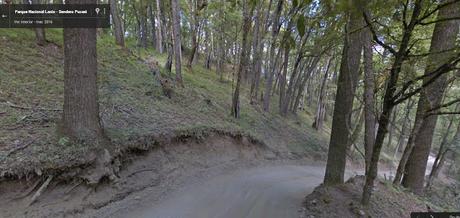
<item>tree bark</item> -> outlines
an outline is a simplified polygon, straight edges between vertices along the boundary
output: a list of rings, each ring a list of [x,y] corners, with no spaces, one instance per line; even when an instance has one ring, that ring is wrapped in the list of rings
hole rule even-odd
[[[156,10],[155,14],[156,20],[158,24],[156,33],[157,33],[156,39],[157,39],[156,47],[158,52],[161,54],[164,52],[164,41],[163,43],[164,38],[163,37],[164,33],[163,33],[164,31],[162,23],[163,23],[161,18],[165,15],[162,12],[161,7],[160,0],[156,0]]]
[[[184,86],[183,85],[181,70],[182,67],[181,62],[182,55],[181,50],[181,40],[180,19],[180,8],[178,2],[178,0],[171,0],[172,23],[173,35],[173,37],[172,35],[174,51],[175,61],[176,84],[180,86]]]
[[[380,114],[378,121],[378,128],[373,150],[370,164],[366,174],[366,179],[361,200],[362,204],[366,206],[369,205],[375,180],[378,172],[378,165],[380,154],[387,131],[390,116],[395,105],[394,99],[394,95],[396,91],[396,87],[403,62],[407,57],[409,46],[409,42],[412,36],[412,33],[415,27],[416,23],[421,11],[421,0],[417,0],[414,4],[414,8],[411,17],[411,22],[404,29],[401,42],[400,43],[399,49],[394,55],[394,60],[390,72],[387,85],[385,91],[382,107],[382,111]]]
[[[110,5],[110,9],[112,17],[113,27],[114,31],[115,39],[116,44],[123,47],[125,46],[124,39],[124,32],[121,20],[119,14],[118,7],[116,3],[116,0],[109,0]]]
[[[149,3],[147,10],[148,18],[150,20],[151,30],[151,34],[152,44],[154,48],[155,48],[159,47],[157,45],[158,42],[156,36],[157,38],[157,30],[155,22],[155,13],[153,9],[154,7],[154,3],[152,2],[153,3]]]
[[[347,146],[343,139],[349,139],[349,127],[355,93],[359,72],[359,66],[362,47],[360,36],[362,21],[360,14],[356,13],[350,13],[350,18],[347,25],[339,77],[338,81],[332,125],[331,136],[329,146],[328,157],[325,176],[324,180],[324,184],[329,185],[340,184],[344,182],[344,176],[346,161]]]
[[[197,52],[198,44],[198,38],[197,36],[199,27],[198,14],[197,16],[198,11],[196,3],[198,2],[191,0],[189,2],[191,17],[190,15],[191,37],[191,45],[192,43],[191,51],[187,65],[187,68],[191,69],[195,56]]]
[[[96,28],[64,28],[64,107],[62,118],[62,133],[70,139],[79,143],[96,144],[103,143],[104,138],[99,113],[97,75]],[[96,0],[68,0],[68,3],[79,4],[96,4]]]
[[[280,113],[284,102],[286,86],[286,82],[288,69],[289,56],[290,52],[290,49],[287,45],[284,49],[284,61],[283,63],[282,72],[279,77],[279,87],[280,85],[279,92],[279,107]]]
[[[250,103],[253,104],[257,99],[257,95],[254,95],[257,83],[260,78],[260,58],[261,50],[259,49],[259,45],[261,42],[260,23],[261,18],[262,18],[261,14],[262,6],[263,1],[261,1],[255,9],[254,28],[253,32],[254,32],[253,42],[252,46],[253,52],[253,58],[252,71],[253,71],[251,80],[250,93]]]
[[[263,105],[263,110],[265,111],[269,111],[270,102],[271,96],[271,89],[272,87],[275,68],[275,62],[274,58],[275,54],[276,41],[279,31],[280,26],[279,24],[279,20],[283,5],[284,0],[279,0],[275,11],[274,12],[273,16],[272,37],[272,43],[270,49],[270,67],[271,68],[267,69],[268,77],[266,82],[265,89]]]
[[[432,142],[434,130],[437,122],[437,115],[426,116],[426,113],[433,108],[437,107],[441,103],[442,97],[447,86],[447,75],[445,74],[440,76],[437,80],[426,87],[421,93],[418,105],[418,109],[424,116],[419,118],[422,119],[420,128],[414,139],[414,148],[410,154],[406,168],[406,173],[403,179],[403,186],[407,187],[416,194],[422,194],[424,183],[425,173]],[[446,60],[452,57],[453,53],[449,50],[455,48],[456,39],[459,32],[459,26],[457,20],[449,20],[451,21],[439,22],[436,23],[432,38],[430,50],[431,53],[428,58],[428,62],[425,73],[428,73],[435,69]],[[460,12],[460,1],[448,7],[444,7],[439,10],[438,19],[447,19],[457,16]],[[428,77],[423,81],[426,81],[432,77]],[[442,2],[449,2],[447,0]]]
[[[332,62],[333,57],[330,57],[328,61],[325,73],[322,79],[320,90],[318,97],[317,107],[315,119],[314,124],[313,122],[312,127],[318,130],[322,129],[324,118],[325,110],[325,106],[324,101],[327,83],[327,80],[329,73],[330,66]]]
[[[243,0],[243,30],[241,46],[242,46],[241,50],[239,67],[238,68],[236,85],[232,100],[232,106],[231,115],[235,118],[240,118],[240,98],[239,100],[241,82],[243,74],[247,66],[248,59],[247,55],[248,51],[247,42],[248,34],[250,30],[251,26],[251,21],[252,13],[253,9],[248,7],[246,0]]]
[[[366,171],[369,167],[372,153],[372,149],[374,144],[375,138],[375,130],[376,120],[375,115],[376,113],[374,108],[375,106],[374,94],[375,84],[373,65],[372,37],[370,29],[366,28],[363,32],[363,51],[364,73],[364,114],[365,120],[364,139],[365,161]]]

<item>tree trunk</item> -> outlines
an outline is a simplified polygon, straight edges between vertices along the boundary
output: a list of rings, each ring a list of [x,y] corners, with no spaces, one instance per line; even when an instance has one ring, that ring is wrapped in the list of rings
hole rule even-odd
[[[197,11],[196,2],[192,0],[189,2],[191,17],[190,16],[191,36],[191,45],[192,43],[191,51],[187,65],[187,68],[191,69],[195,56],[197,52],[198,44],[198,37],[197,37],[199,26]]]
[[[263,106],[263,110],[265,111],[269,111],[270,101],[271,95],[271,91],[275,69],[275,59],[274,61],[275,55],[275,50],[277,38],[279,31],[280,26],[279,24],[279,20],[283,5],[284,0],[279,0],[275,11],[273,17],[272,38],[272,43],[270,49],[270,65],[269,69],[267,69],[268,76],[265,87],[264,99]]]
[[[374,106],[375,108],[374,91],[375,87],[373,63],[372,38],[371,30],[368,28],[363,31],[363,51],[364,73],[364,114],[365,120],[364,139],[365,161],[366,171],[370,164],[371,157],[372,153],[372,149],[374,144],[375,138],[375,128],[376,122],[375,111]]]
[[[327,64],[326,70],[321,82],[320,91],[318,96],[317,109],[314,123],[313,123],[312,127],[318,130],[322,129],[324,118],[324,114],[325,106],[324,101],[327,83],[327,80],[329,72],[330,66],[332,62],[333,57],[330,57]]]
[[[300,76],[299,65],[300,65],[303,58],[303,53],[304,47],[309,37],[310,31],[308,33],[304,35],[301,41],[301,47],[299,48],[297,52],[296,59],[289,81],[288,87],[286,92],[280,101],[280,113],[282,116],[286,116],[289,108],[289,106],[293,98],[295,91],[295,84],[297,73],[299,73],[299,78]]]
[[[387,131],[390,116],[395,105],[394,99],[394,95],[396,91],[396,86],[399,79],[399,74],[400,74],[402,65],[406,57],[409,47],[409,42],[416,24],[416,19],[418,19],[421,9],[421,0],[417,0],[414,4],[414,9],[411,16],[411,21],[404,30],[402,35],[402,39],[400,43],[399,49],[394,55],[394,60],[390,72],[383,100],[382,109],[378,121],[378,128],[373,150],[370,164],[366,174],[366,179],[361,200],[362,204],[366,206],[369,205],[375,180],[378,172],[378,165],[380,154]]]
[[[149,4],[147,10],[148,17],[150,21],[151,29],[151,34],[152,44],[154,48],[155,48],[159,47],[157,45],[158,42],[156,36],[157,38],[157,31],[155,23],[155,16],[154,9],[153,11],[154,6],[153,2]]]
[[[184,86],[183,85],[181,70],[181,66],[182,68],[181,61],[182,56],[181,49],[181,40],[180,19],[180,8],[178,2],[178,0],[171,0],[172,23],[173,35],[173,37],[172,35],[174,51],[175,61],[176,84],[180,86]]]
[[[415,102],[414,100],[410,99],[409,99],[406,105],[405,113],[404,114],[404,118],[402,122],[401,132],[400,133],[397,146],[396,147],[393,157],[393,160],[397,159],[396,158],[397,153],[403,152],[403,146],[404,142],[407,137],[407,129],[410,129],[410,118],[409,120],[410,113]],[[409,128],[408,126],[409,123]]]
[[[254,28],[253,32],[254,32],[253,42],[252,46],[253,52],[253,58],[252,71],[253,71],[251,80],[250,93],[250,100],[251,104],[253,104],[257,98],[257,95],[253,95],[255,94],[256,85],[259,81],[255,81],[260,79],[260,58],[261,50],[259,49],[259,45],[261,42],[260,26],[262,15],[261,17],[262,4],[260,4],[264,1],[260,1],[260,2],[255,9]]]
[[[99,113],[97,75],[96,28],[64,28],[64,107],[62,121],[62,131],[64,135],[69,137],[70,139],[79,143],[95,144],[104,143],[104,138]],[[96,0],[69,0],[68,3],[81,4],[96,4]]]
[[[240,114],[240,101],[239,99],[241,82],[243,74],[247,66],[248,59],[247,55],[248,51],[247,43],[248,33],[251,27],[251,21],[252,13],[253,9],[247,7],[250,6],[246,4],[246,0],[243,0],[243,26],[242,30],[243,30],[241,46],[242,46],[241,50],[239,67],[238,68],[236,85],[232,100],[232,106],[231,115],[236,118],[239,118]]]
[[[393,135],[395,128],[395,124],[397,116],[397,112],[396,114],[397,109],[397,105],[396,105],[391,116],[391,119],[390,124],[388,128],[388,136],[387,147],[387,151],[390,148],[393,140]]]
[[[208,22],[206,19],[204,23],[205,27],[204,26],[205,35],[205,51],[206,57],[204,62],[204,66],[206,69],[210,69],[211,67],[211,62],[212,44],[212,40],[209,27],[208,26]]]
[[[122,23],[119,14],[118,8],[116,2],[116,0],[109,0],[110,6],[110,10],[112,17],[113,27],[115,39],[116,44],[120,46],[124,47],[124,33]]]
[[[288,68],[289,57],[290,49],[287,45],[284,49],[284,61],[282,69],[282,72],[279,77],[279,95],[279,105],[280,113],[284,102],[286,86],[286,83]]]
[[[157,39],[156,47],[158,52],[161,54],[165,51],[163,51],[164,47],[164,41],[163,43],[164,38],[163,37],[164,33],[162,32],[166,31],[163,29],[162,23],[162,17],[165,16],[162,12],[160,2],[160,0],[156,0],[156,10],[155,14],[156,20],[158,24],[156,33],[157,33],[156,39]]]
[[[441,103],[442,97],[447,86],[447,75],[445,74],[440,76],[437,80],[426,87],[421,93],[418,105],[418,110],[422,111],[423,117],[419,117],[422,119],[420,128],[414,139],[414,148],[410,154],[406,168],[406,173],[403,179],[403,185],[417,194],[422,194],[424,182],[426,167],[432,143],[433,135],[437,120],[437,115],[426,116],[427,112]],[[451,20],[444,22],[437,22],[433,33],[430,50],[431,53],[428,58],[428,62],[425,73],[428,73],[435,69],[445,60],[449,59],[454,53],[448,50],[454,49],[457,36],[459,32],[459,26],[457,20]],[[444,7],[439,10],[438,19],[446,19],[457,16],[460,12],[460,1],[448,7]],[[427,81],[432,78],[430,76],[423,81]]]
[[[361,15],[357,13],[350,13],[350,19],[347,25],[346,33],[337,88],[331,134],[329,146],[328,157],[324,182],[327,185],[340,184],[344,182],[344,176],[346,161],[347,146],[343,139],[349,139],[349,127],[352,111],[355,91],[356,89],[359,72],[359,66],[362,47],[360,38],[361,32],[360,28],[362,23]]]

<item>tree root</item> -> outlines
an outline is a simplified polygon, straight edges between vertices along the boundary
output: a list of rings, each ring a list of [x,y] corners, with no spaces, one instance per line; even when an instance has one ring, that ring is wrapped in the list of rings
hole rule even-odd
[[[48,186],[52,180],[53,179],[53,175],[50,175],[47,179],[37,191],[32,197],[30,202],[28,206],[32,205],[43,192]]]

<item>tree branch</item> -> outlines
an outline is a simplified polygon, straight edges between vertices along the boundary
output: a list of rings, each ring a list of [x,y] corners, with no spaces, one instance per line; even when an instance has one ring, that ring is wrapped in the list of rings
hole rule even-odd
[[[448,62],[442,65],[435,70],[429,73],[419,77],[404,84],[402,89],[393,97],[393,104],[398,104],[411,97],[418,93],[424,88],[434,82],[438,78],[442,75],[451,71],[460,60],[460,53],[459,53]],[[421,79],[424,79],[431,76],[432,76],[429,80],[423,83],[421,87],[417,88],[413,91],[406,94],[403,93],[413,84],[417,81]]]
[[[378,38],[377,34],[370,21],[367,13],[365,12],[363,12],[363,14],[365,21],[371,32],[373,36],[374,41],[376,42],[383,47],[388,50],[394,55],[396,55],[397,52],[390,46],[384,43]]]

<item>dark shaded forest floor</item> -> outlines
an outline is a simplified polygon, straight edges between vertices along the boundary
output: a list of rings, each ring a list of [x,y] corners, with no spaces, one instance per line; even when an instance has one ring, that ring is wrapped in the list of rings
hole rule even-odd
[[[245,136],[252,140],[260,142],[280,156],[291,158],[307,157],[324,160],[327,143],[327,130],[318,132],[311,128],[312,118],[305,112],[285,118],[279,116],[275,110],[276,96],[270,113],[264,113],[259,105],[250,105],[244,89],[241,102],[242,108],[241,119],[235,120],[229,116],[232,89],[231,74],[226,74],[227,81],[219,82],[219,76],[213,71],[206,70],[197,64],[191,72],[183,72],[185,88],[176,89],[171,100],[163,95],[159,82],[155,80],[144,61],[152,57],[163,65],[166,57],[149,50],[132,51],[114,46],[111,37],[103,37],[98,40],[98,60],[100,113],[106,133],[113,143],[111,151],[114,157],[130,150],[147,150],[165,141],[181,138],[202,138],[211,133],[216,132],[237,137]],[[86,165],[94,161],[94,157],[87,155],[94,147],[87,145],[71,145],[66,138],[60,138],[57,133],[63,99],[63,69],[62,32],[58,30],[47,30],[47,37],[52,43],[42,47],[35,45],[33,31],[29,30],[9,30],[0,32],[0,115],[0,178],[8,177],[13,178],[62,172],[68,169]],[[128,47],[135,48],[135,42],[128,40]],[[163,72],[164,78],[169,75]]]

